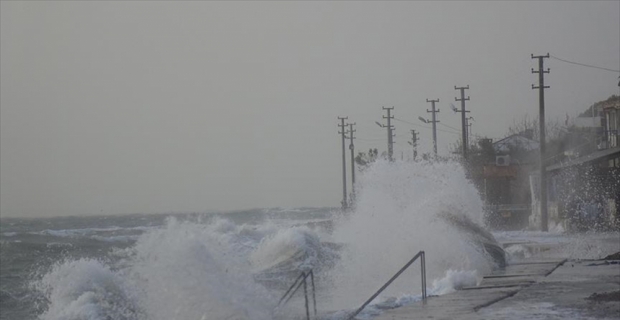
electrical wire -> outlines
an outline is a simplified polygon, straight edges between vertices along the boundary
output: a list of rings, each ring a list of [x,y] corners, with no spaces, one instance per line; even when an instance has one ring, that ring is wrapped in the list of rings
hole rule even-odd
[[[432,129],[432,127],[425,126],[410,122],[396,118],[393,119],[404,123],[406,123],[415,126],[416,126],[428,129]],[[454,134],[458,135],[461,133],[455,132],[439,129],[435,129],[438,131]]]
[[[356,140],[365,141],[381,141],[386,139],[384,138],[363,138],[355,137]]]
[[[459,131],[459,129],[452,127],[448,125],[441,123],[443,122],[438,122],[439,124],[454,130]]]
[[[552,58],[566,63],[573,64],[581,66],[593,68],[607,71],[620,73],[620,70],[616,70],[607,68],[590,65],[576,62],[570,61],[563,59],[557,57],[552,55],[548,55]]]

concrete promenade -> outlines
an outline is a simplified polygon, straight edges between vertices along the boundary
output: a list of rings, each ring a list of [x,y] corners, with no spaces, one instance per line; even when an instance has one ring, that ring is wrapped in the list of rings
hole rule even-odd
[[[479,286],[462,289],[446,295],[429,298],[426,304],[418,302],[399,308],[387,311],[373,319],[380,320],[431,319],[435,320],[448,319],[620,319],[620,260],[548,260],[536,258],[521,260],[484,277]]]

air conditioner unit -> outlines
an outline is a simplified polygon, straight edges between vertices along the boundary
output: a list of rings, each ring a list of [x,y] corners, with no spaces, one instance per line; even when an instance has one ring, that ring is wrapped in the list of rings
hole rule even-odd
[[[509,166],[510,164],[510,156],[508,155],[502,155],[500,156],[496,156],[496,163],[495,161],[496,166]]]

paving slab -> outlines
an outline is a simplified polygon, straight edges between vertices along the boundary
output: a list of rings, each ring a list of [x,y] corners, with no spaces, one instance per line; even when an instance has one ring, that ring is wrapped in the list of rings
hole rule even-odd
[[[620,265],[607,263],[603,261],[567,261],[550,275],[542,279],[534,285],[522,288],[517,294],[504,300],[480,309],[478,313],[480,319],[613,319],[620,319],[620,300],[610,301],[598,301],[594,299],[587,299],[596,294],[620,291]]]
[[[512,288],[491,288],[487,289],[482,289],[475,292],[469,291],[459,291],[441,296],[429,298],[426,304],[420,302],[403,307],[387,311],[375,319],[385,320],[389,319],[393,320],[400,319],[453,319],[465,314],[470,314],[481,308],[483,308],[490,303],[504,299],[516,294],[519,290]]]
[[[533,260],[519,262],[485,276],[479,286],[466,288],[443,296],[429,298],[426,303],[418,302],[396,309],[386,311],[375,319],[382,320],[431,319],[527,319],[531,313],[531,319],[549,319],[550,314],[559,319],[568,315],[579,314],[573,310],[556,311],[562,306],[575,305],[577,300],[584,306],[588,305],[587,297],[597,291],[611,290],[620,285],[620,265],[586,266],[586,262],[577,262],[578,266],[568,260]],[[606,312],[600,312],[599,316],[612,313],[615,306],[610,306]],[[597,281],[592,281],[593,273],[602,277]],[[588,265],[601,262],[589,261]],[[545,295],[553,298],[544,299]],[[566,295],[572,298],[567,300]],[[537,318],[538,314],[544,316]],[[581,275],[583,281],[579,281]]]

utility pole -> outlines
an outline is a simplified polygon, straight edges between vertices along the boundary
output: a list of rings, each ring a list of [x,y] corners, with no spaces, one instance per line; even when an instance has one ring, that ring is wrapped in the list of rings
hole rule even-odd
[[[354,151],[354,145],[353,140],[355,139],[354,134],[357,131],[352,128],[356,124],[354,123],[349,123],[349,130],[348,132],[350,141],[349,148],[351,152],[351,177],[352,181],[351,188],[351,195],[350,200],[352,204],[355,198],[355,172]]]
[[[346,167],[345,144],[345,125],[344,121],[349,118],[347,117],[338,117],[338,118],[341,122],[339,125],[340,129],[339,133],[341,134],[342,142],[342,162],[343,184],[343,191],[342,210],[347,209],[348,204],[347,200],[346,181]]]
[[[378,122],[376,122],[380,127],[384,127],[387,128],[388,150],[388,157],[389,161],[393,161],[393,130],[395,130],[393,125],[391,125],[391,119],[394,119],[394,117],[395,116],[391,115],[391,111],[395,108],[393,107],[382,107],[382,109],[387,111],[387,116],[383,116],[383,119],[387,119],[387,125],[384,125]]]
[[[413,159],[415,162],[417,155],[417,142],[419,139],[415,130],[410,130],[410,131],[412,135],[412,141],[408,142],[413,148]]]
[[[466,120],[466,126],[468,141],[468,143],[470,143],[472,135],[472,122],[469,120],[472,120],[473,122],[474,118],[472,117],[467,117]]]
[[[426,99],[426,101],[431,103],[432,105],[432,109],[430,110],[427,109],[427,114],[428,112],[432,113],[432,120],[428,122],[432,122],[433,138],[433,144],[434,154],[436,158],[437,156],[437,138],[436,123],[439,122],[436,118],[436,112],[437,114],[440,110],[435,108],[435,103],[440,101],[438,100],[440,99],[432,100]]]
[[[464,94],[464,90],[469,89],[469,84],[465,87],[458,87],[454,86],[455,90],[460,90],[460,94],[461,98],[459,99],[455,97],[455,101],[461,101],[461,109],[456,112],[461,112],[462,116],[462,144],[463,160],[467,160],[468,157],[467,152],[468,147],[467,134],[466,113],[471,111],[466,111],[465,106],[465,101],[470,100],[470,97],[465,98]]]
[[[546,152],[545,117],[544,102],[544,89],[550,87],[544,85],[544,74],[550,72],[549,67],[545,72],[543,64],[544,58],[550,58],[548,53],[543,56],[537,56],[531,55],[531,59],[538,59],[538,70],[532,69],[532,73],[538,73],[539,82],[539,86],[532,85],[532,89],[539,89],[539,111],[540,151],[540,201],[541,223],[541,231],[548,231],[547,189],[546,176],[545,154]]]

